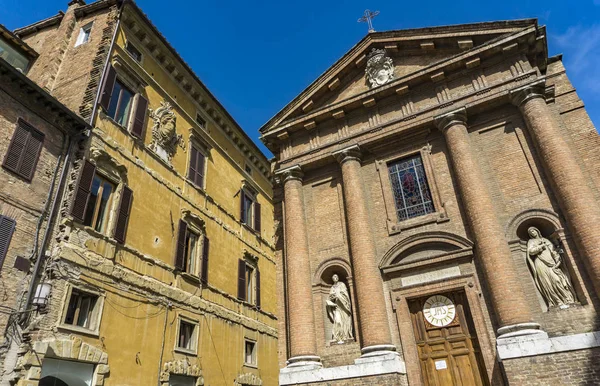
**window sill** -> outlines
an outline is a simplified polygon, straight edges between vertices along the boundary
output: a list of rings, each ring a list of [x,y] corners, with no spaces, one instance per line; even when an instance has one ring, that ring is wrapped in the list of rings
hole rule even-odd
[[[197,350],[193,350],[177,347],[175,349],[174,347],[174,352],[175,352],[187,355],[197,355]]]
[[[128,127],[120,124],[111,117],[107,115],[105,111],[101,108],[101,113],[102,111],[101,117],[106,120],[110,122],[118,128],[127,134],[131,139],[139,144],[143,144],[144,143],[143,139],[136,136],[132,134]]]
[[[206,195],[205,187],[203,187],[199,186],[187,177],[185,177],[185,181],[193,188],[203,194]]]
[[[188,280],[192,281],[198,284],[202,283],[201,282],[201,280],[199,276],[186,272],[180,272],[180,276],[185,279]]]
[[[64,330],[74,332],[85,335],[93,337],[99,337],[99,330],[92,330],[82,327],[61,323],[56,327],[60,330]]]
[[[244,367],[246,367],[254,369],[258,369],[258,365],[257,364],[245,363],[244,362]]]
[[[242,226],[252,233],[258,236],[260,236],[260,233],[252,227],[249,225],[245,223],[241,222]]]
[[[441,223],[449,221],[449,219],[445,211],[438,211],[425,215],[402,221],[393,221],[387,220],[387,226],[388,234],[392,235],[400,233],[405,230],[433,223]]]

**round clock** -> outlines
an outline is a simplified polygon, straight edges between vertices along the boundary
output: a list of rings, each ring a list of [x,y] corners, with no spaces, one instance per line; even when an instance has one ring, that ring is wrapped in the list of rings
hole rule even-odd
[[[435,295],[428,298],[425,302],[423,309],[423,313],[426,320],[432,325],[438,327],[443,327],[449,325],[455,319],[456,313],[456,309],[454,304],[448,297],[440,295]]]

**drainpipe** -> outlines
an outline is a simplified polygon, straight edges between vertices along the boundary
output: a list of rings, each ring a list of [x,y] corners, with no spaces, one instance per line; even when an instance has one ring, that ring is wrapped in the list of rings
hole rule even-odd
[[[76,141],[68,137],[68,143],[67,154],[66,154],[57,188],[55,193],[51,210],[42,242],[39,249],[37,259],[34,268],[32,277],[27,294],[26,301],[23,307],[23,310],[28,309],[31,303],[40,269],[45,256],[45,249],[49,238],[53,228],[52,226],[60,200],[60,194],[62,191],[63,186],[69,167],[73,145]],[[50,190],[48,199],[50,198],[51,190]],[[26,318],[26,312],[23,317]]]

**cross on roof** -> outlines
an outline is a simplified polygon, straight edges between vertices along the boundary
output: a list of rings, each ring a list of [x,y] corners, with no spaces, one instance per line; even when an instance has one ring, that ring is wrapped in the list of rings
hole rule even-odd
[[[367,22],[368,24],[368,33],[375,32],[375,31],[372,24],[372,19],[376,17],[380,13],[379,11],[375,11],[373,12],[367,9],[366,11],[365,9],[364,15],[360,18],[358,20],[359,23],[363,22]]]

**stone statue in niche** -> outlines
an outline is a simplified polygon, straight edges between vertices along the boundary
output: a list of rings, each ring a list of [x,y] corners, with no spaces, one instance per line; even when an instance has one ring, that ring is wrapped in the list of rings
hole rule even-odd
[[[332,339],[340,343],[353,338],[352,329],[352,318],[350,297],[346,285],[342,282],[340,282],[337,274],[335,274],[331,277],[334,283],[330,290],[329,297],[326,302],[327,314],[333,324],[332,335]]]
[[[182,141],[182,136],[176,134],[176,116],[170,103],[162,101],[160,107],[153,111],[150,109],[150,116],[154,122],[152,129],[152,141],[150,147],[158,156],[166,162],[169,163],[175,153],[177,145]]]
[[[387,83],[394,79],[394,67],[392,59],[386,55],[386,50],[373,48],[368,57],[366,68],[366,78],[371,88],[377,87]]]
[[[562,256],[552,242],[542,236],[540,231],[535,227],[528,227],[528,234],[530,238],[527,243],[527,248],[526,255],[528,264],[531,270],[537,287],[549,307],[557,307],[564,309],[577,302],[576,295],[567,271],[562,263]]]

